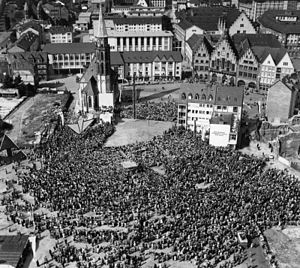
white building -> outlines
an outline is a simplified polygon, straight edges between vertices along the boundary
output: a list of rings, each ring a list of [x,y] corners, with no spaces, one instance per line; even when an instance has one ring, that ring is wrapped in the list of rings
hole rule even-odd
[[[52,26],[49,31],[50,43],[72,43],[73,38],[72,29],[73,28],[58,26]]]
[[[73,27],[74,27],[75,30],[82,31],[87,31],[91,22],[91,12],[81,12],[80,14],[79,12],[78,20],[76,20],[76,21]]]
[[[192,84],[182,84],[181,87],[178,108],[178,124],[201,134],[203,138],[206,136],[210,135],[211,124],[216,125],[220,119],[212,119],[215,118],[227,118],[231,116],[232,120],[230,124],[230,129],[227,141],[227,145],[231,145],[235,148],[238,144],[239,125],[241,119],[243,103],[243,95],[244,97],[243,87],[235,87],[215,85],[210,85],[203,83],[196,83]],[[221,140],[216,142],[210,141],[215,144],[220,144]],[[213,126],[213,130],[217,130],[219,126]],[[217,134],[212,132],[212,137]],[[223,130],[227,133],[229,130]]]
[[[286,49],[280,48],[272,48],[258,47],[254,47],[253,50],[254,53],[260,62],[259,83],[261,88],[267,89],[277,81],[280,80],[287,75],[291,75],[294,71],[294,67]]]
[[[182,69],[182,57],[179,51],[142,51],[138,52],[125,52],[121,53],[124,61],[124,67],[125,77],[129,80],[135,75],[138,80],[146,81],[153,80],[160,80],[158,79],[168,80],[181,79]]]
[[[114,30],[119,32],[144,31],[142,32],[162,31],[162,18],[160,17],[127,17],[129,18],[121,17],[118,17],[114,18],[105,20],[105,23],[108,30]]]

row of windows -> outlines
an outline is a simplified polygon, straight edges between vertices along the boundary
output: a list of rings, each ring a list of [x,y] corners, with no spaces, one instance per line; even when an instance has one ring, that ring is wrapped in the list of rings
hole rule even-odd
[[[241,77],[250,78],[256,79],[257,78],[257,74],[250,73],[244,72],[239,72],[239,76]]]
[[[212,101],[213,100],[213,96],[210,94],[207,99],[207,96],[204,94],[201,95],[201,100],[205,100],[208,99],[208,101]],[[186,99],[186,95],[187,94],[183,93],[182,92],[181,99],[185,100]],[[195,100],[200,100],[200,97],[198,93],[196,93],[195,96]],[[191,99],[189,100],[193,99],[193,94],[189,93],[188,95],[188,99]]]

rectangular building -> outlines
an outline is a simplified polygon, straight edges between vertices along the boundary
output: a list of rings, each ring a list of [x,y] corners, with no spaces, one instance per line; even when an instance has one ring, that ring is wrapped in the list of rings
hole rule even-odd
[[[238,144],[238,139],[239,129],[242,113],[244,92],[242,87],[224,86],[212,84],[199,83],[187,84],[186,83],[181,85],[178,107],[178,124],[201,134],[203,138],[209,137],[211,124],[216,125],[217,120],[222,121],[218,119],[211,120],[214,118],[219,118],[231,116],[232,118],[230,125],[227,143],[235,148]],[[219,126],[213,126],[216,130]]]
[[[95,49],[96,47],[94,43],[68,43],[62,44],[56,43],[58,44],[46,44],[43,50],[44,52],[48,53],[48,57],[49,63],[54,73],[67,72],[82,72],[90,63],[95,54]]]

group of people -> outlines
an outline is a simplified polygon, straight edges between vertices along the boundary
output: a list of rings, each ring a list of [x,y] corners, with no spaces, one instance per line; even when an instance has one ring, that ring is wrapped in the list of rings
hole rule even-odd
[[[114,130],[113,125],[95,126],[79,135],[64,127],[55,133],[47,143],[35,150],[31,157],[35,159],[43,159],[42,170],[34,170],[30,173],[21,175],[19,179],[24,191],[34,197],[33,211],[43,208],[57,212],[57,217],[35,215],[35,227],[38,234],[47,229],[56,240],[72,237],[73,244],[67,243],[62,247],[57,246],[52,254],[55,261],[64,265],[69,262],[76,261],[79,267],[97,267],[97,263],[111,267],[140,267],[150,259],[155,267],[165,267],[172,262],[181,261],[191,262],[196,267],[214,268],[219,264],[225,268],[231,268],[247,259],[244,247],[238,239],[238,233],[242,233],[250,242],[272,226],[298,225],[300,221],[300,184],[298,179],[284,171],[273,169],[266,169],[264,160],[245,155],[227,148],[218,148],[212,147],[190,132],[175,127],[150,141],[118,147],[103,147],[104,143]],[[128,159],[139,164],[137,169],[127,169],[122,167],[121,163]],[[87,246],[82,249],[75,248],[77,243]],[[159,167],[163,172],[157,173],[153,167]]]
[[[136,114],[138,119],[149,120],[165,121],[169,121],[173,122],[177,117],[178,110],[177,105],[175,102],[171,101],[167,102],[145,102],[137,103],[136,106]],[[134,106],[130,105],[126,107],[123,107],[120,114],[121,118],[133,118],[133,107]]]

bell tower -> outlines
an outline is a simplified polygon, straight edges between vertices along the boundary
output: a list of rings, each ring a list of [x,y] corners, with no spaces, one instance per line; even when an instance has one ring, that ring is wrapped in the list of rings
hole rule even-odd
[[[94,30],[94,36],[96,44],[96,56],[95,54],[98,73],[97,71],[98,88],[100,93],[106,93],[111,92],[110,79],[111,70],[110,61],[110,47],[108,43],[108,37],[103,17],[102,4],[100,4],[100,6],[98,22]]]

